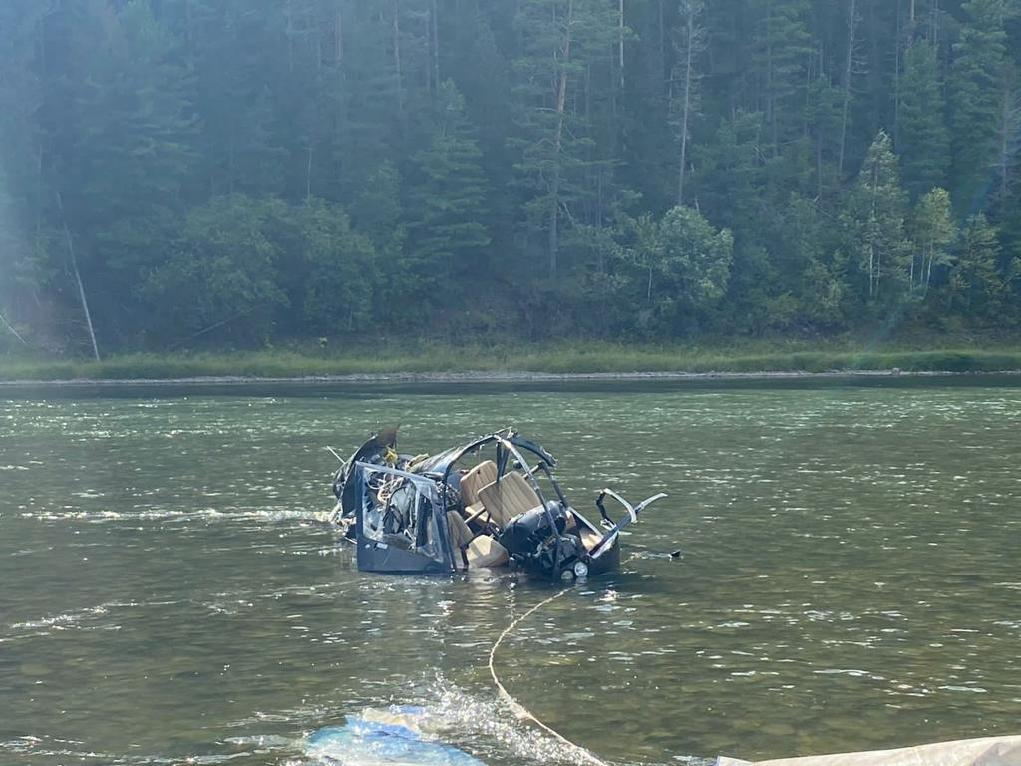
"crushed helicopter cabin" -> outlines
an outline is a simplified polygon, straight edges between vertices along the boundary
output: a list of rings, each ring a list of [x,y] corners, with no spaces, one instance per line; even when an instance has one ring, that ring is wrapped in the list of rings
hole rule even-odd
[[[450,574],[462,569],[507,567],[554,579],[593,576],[617,569],[620,564],[620,532],[651,504],[667,496],[662,492],[633,505],[609,488],[601,491],[596,500],[601,525],[594,524],[569,503],[553,473],[558,461],[540,445],[507,428],[433,455],[410,455],[397,451],[397,428],[388,428],[370,438],[337,470],[332,483],[337,503],[330,518],[341,527],[345,537],[356,545],[359,571],[396,574]],[[608,498],[623,506],[624,514],[615,522],[604,506]]]

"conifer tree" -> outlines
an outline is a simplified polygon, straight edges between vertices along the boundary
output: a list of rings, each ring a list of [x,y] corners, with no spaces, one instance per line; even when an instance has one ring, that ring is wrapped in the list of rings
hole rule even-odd
[[[480,266],[484,261],[484,249],[490,241],[486,226],[486,181],[481,164],[482,156],[473,126],[468,121],[463,98],[452,81],[448,80],[441,85],[436,104],[437,122],[433,139],[429,147],[415,156],[414,161],[421,178],[414,192],[415,221],[412,226],[410,245],[415,258],[423,262],[423,273],[446,276]]]
[[[980,213],[969,217],[962,229],[955,262],[949,276],[948,292],[951,308],[969,315],[977,315],[986,320],[1001,319],[1000,313],[1005,295],[1006,285],[998,267],[1000,248],[995,229],[991,226],[985,215]]]
[[[1005,71],[1007,38],[1005,22],[1013,7],[1012,0],[967,0],[962,6],[965,16],[958,42],[954,45],[951,85],[951,118],[953,129],[953,195],[962,211],[975,211],[988,202],[997,160],[998,128],[1002,114],[1003,75]]]
[[[986,299],[949,298],[952,269],[959,284],[976,282],[950,255],[991,248],[947,244],[954,228],[949,199],[959,219],[982,211],[985,229],[972,220],[969,242],[995,233],[1002,322],[1021,320],[1021,186],[1018,180],[1021,103],[1019,0],[133,0],[5,0],[0,8],[0,315],[16,330],[59,339],[53,346],[84,350],[87,303],[102,345],[117,350],[177,343],[175,307],[201,298],[184,334],[229,319],[198,339],[258,343],[272,337],[337,332],[399,315],[421,327],[446,317],[448,292],[435,287],[471,279],[464,309],[495,314],[494,323],[548,336],[639,330],[661,340],[700,327],[713,333],[826,332],[906,314],[888,311],[910,295],[913,323],[989,325]],[[724,296],[692,302],[687,285],[663,270],[662,221],[676,202],[734,233]],[[624,308],[591,317],[593,287],[644,307],[637,323]],[[333,316],[331,294],[348,308]]]
[[[915,198],[933,188],[945,184],[949,165],[949,135],[946,127],[944,104],[939,77],[936,49],[924,41],[911,46],[905,55],[905,72],[901,83],[900,128],[900,144],[897,148],[900,152],[905,189]]]
[[[55,188],[60,226],[66,225],[66,240],[74,272],[78,262],[94,306],[91,313],[107,338],[117,332],[127,332],[131,323],[122,321],[124,308],[131,312],[139,278],[167,255],[163,246],[174,237],[183,215],[182,194],[191,182],[194,157],[192,144],[196,130],[189,91],[190,79],[181,57],[179,41],[160,23],[145,0],[130,0],[111,24],[98,17],[91,18],[90,37],[76,42],[65,55],[85,58],[73,114],[84,128],[64,134],[59,150],[63,176]],[[80,294],[86,293],[76,273]]]
[[[0,313],[5,316],[0,322],[0,338],[13,340],[23,345],[27,342],[16,337],[14,325],[36,319],[33,307],[41,307],[43,292],[49,289],[58,269],[47,239],[40,229],[47,193],[43,164],[43,135],[36,116],[43,101],[43,83],[39,71],[38,51],[45,17],[50,9],[34,0],[14,0],[0,5],[0,59],[4,62],[0,85]]]
[[[772,151],[775,156],[786,143],[804,134],[804,113],[809,79],[806,74],[812,53],[811,38],[807,23],[810,6],[808,0],[755,0],[754,6],[760,16],[760,29],[757,42],[756,61]]]
[[[581,176],[592,163],[588,156],[592,143],[584,113],[577,110],[579,86],[593,57],[605,53],[618,33],[618,24],[609,6],[582,0],[521,0],[514,23],[523,41],[521,53],[515,63],[515,89],[520,105],[514,143],[521,153],[516,169],[528,193],[524,210],[530,229],[546,234],[547,271],[556,276],[559,266],[560,234],[564,215],[582,194]]]

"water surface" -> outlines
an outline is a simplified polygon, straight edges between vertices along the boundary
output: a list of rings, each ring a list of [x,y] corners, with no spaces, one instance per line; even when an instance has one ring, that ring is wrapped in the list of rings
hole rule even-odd
[[[370,705],[425,704],[444,737],[495,766],[572,761],[571,754],[517,721],[499,702],[486,667],[489,647],[510,619],[552,593],[549,587],[480,572],[452,579],[361,576],[325,521],[333,459],[323,445],[348,449],[377,426],[402,421],[402,449],[425,452],[509,424],[540,440],[562,460],[558,474],[574,504],[587,511],[597,490],[608,485],[638,499],[659,490],[670,494],[626,540],[623,572],[580,585],[512,633],[497,661],[501,677],[520,702],[564,734],[612,762],[678,763],[719,754],[759,757],[890,747],[951,738],[1018,733],[1021,708],[1020,472],[1021,389],[999,386],[651,387],[591,386],[534,392],[494,386],[436,390],[142,389],[118,393],[0,392],[0,483],[0,759],[1,764],[304,764],[301,736]]]

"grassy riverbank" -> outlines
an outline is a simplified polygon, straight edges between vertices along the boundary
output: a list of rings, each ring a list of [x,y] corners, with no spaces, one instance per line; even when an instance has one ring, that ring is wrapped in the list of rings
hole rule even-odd
[[[416,350],[355,350],[348,353],[284,350],[168,355],[136,354],[111,357],[103,361],[0,358],[0,380],[126,380],[219,377],[286,378],[414,373],[544,373],[565,374],[667,372],[698,373],[845,372],[898,369],[904,372],[988,372],[1021,370],[1021,350],[1012,348],[964,348],[931,350],[830,348],[749,346],[724,348],[660,347],[586,343],[501,349],[432,347]]]

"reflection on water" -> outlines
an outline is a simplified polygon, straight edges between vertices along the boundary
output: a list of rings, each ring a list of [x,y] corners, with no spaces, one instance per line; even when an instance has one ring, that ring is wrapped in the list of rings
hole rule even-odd
[[[1010,388],[659,389],[621,390],[359,394],[162,396],[152,389],[133,397],[0,401],[0,600],[0,763],[48,764],[308,764],[302,737],[368,707],[415,703],[427,708],[435,735],[493,765],[571,762],[568,752],[511,716],[493,691],[486,666],[489,647],[510,619],[551,594],[548,587],[478,572],[452,579],[363,577],[325,522],[333,458],[322,445],[348,449],[379,425],[402,421],[402,446],[424,452],[509,423],[541,441],[562,459],[558,476],[577,505],[587,510],[596,491],[609,484],[632,496],[670,493],[624,541],[625,571],[581,585],[519,626],[497,657],[502,680],[523,704],[566,736],[613,762],[686,763],[721,752],[750,757],[886,747],[943,739],[1017,732],[1021,712],[1019,530],[1021,392]]]

